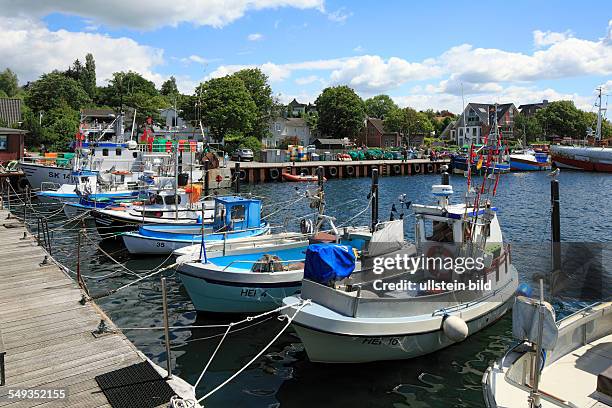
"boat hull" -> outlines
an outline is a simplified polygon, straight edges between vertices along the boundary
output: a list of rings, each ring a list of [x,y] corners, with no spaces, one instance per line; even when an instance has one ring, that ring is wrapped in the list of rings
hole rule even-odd
[[[438,351],[454,344],[440,329],[430,332],[414,334],[386,336],[359,336],[341,335],[313,329],[294,322],[293,326],[305,347],[308,357],[312,362],[331,363],[363,363],[379,361],[411,359]],[[512,301],[507,301],[478,318],[467,323],[470,335],[475,333],[494,323],[504,315],[512,307]]]
[[[43,183],[51,183],[59,185],[68,184],[75,184],[76,180],[72,176],[72,168],[64,168],[39,164],[33,163],[25,163],[21,162],[20,166],[32,188],[36,190],[40,190]]]
[[[510,160],[510,167],[511,171],[537,171],[550,170],[551,168],[551,163],[546,163],[522,159],[518,158],[513,158],[511,155]]]
[[[271,284],[234,284],[206,279],[183,273],[179,273],[180,278],[188,293],[197,311],[201,312],[242,313],[257,313],[271,310],[281,305],[284,297],[291,296],[299,292],[301,285],[300,281],[282,283],[278,286]]]
[[[561,146],[553,146],[551,149],[551,157],[556,167],[577,170],[596,172],[612,172],[612,148],[583,147]]]

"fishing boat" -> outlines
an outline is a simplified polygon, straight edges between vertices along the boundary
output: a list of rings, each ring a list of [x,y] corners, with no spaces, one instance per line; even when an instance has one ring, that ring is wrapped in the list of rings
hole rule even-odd
[[[612,147],[607,146],[607,142],[602,140],[602,134],[601,130],[604,111],[607,109],[602,106],[602,88],[599,88],[598,101],[596,105],[598,108],[597,123],[594,137],[590,144],[584,142],[578,142],[571,145],[554,145],[550,146],[550,150],[551,158],[556,167],[577,170],[600,172],[612,172]]]
[[[251,199],[235,196],[224,196],[214,198],[214,222],[209,226],[205,227],[201,224],[186,225],[160,224],[140,225],[137,231],[126,232],[122,236],[124,244],[131,254],[167,255],[178,249],[191,245],[202,240],[206,242],[217,241],[231,241],[237,239],[247,239],[269,233],[270,229],[269,225],[261,220],[261,199]]]
[[[98,198],[92,198],[89,196],[81,196],[78,202],[66,202],[63,206],[63,210],[66,217],[71,218],[95,209],[103,209],[112,207],[127,206],[133,205],[134,202],[141,202],[150,198],[150,193],[143,191],[138,194],[138,195],[125,198],[108,197]]]
[[[517,287],[518,275],[511,261],[509,246],[505,246],[495,207],[487,200],[473,204],[450,204],[449,198],[452,194],[448,173],[444,173],[442,184],[431,187],[438,200],[437,205],[413,205],[415,216],[415,243],[404,241],[403,219],[380,223],[373,217],[372,233],[350,268],[329,267],[339,264],[336,252],[329,253],[330,259],[324,258],[319,250],[307,250],[301,294],[284,298],[293,325],[305,348],[309,359],[316,362],[355,363],[412,358],[434,352],[463,340],[499,319],[510,308]],[[475,259],[474,267],[461,271],[452,267],[452,260]],[[435,259],[451,260],[451,266],[442,268]],[[378,272],[376,266],[390,262],[390,267]],[[400,266],[394,263],[393,259],[406,259],[407,263]],[[427,259],[434,259],[433,266]],[[480,267],[475,266],[480,258]]]
[[[520,151],[516,151],[509,155],[510,169],[512,171],[532,171],[551,170],[551,164],[548,158],[548,154],[543,152],[537,152],[530,149]]]
[[[43,182],[41,186],[41,191],[34,192],[39,201],[46,203],[77,203],[84,195],[93,200],[101,199],[128,198],[138,196],[139,193],[137,184],[128,184],[123,177],[103,180],[98,172],[93,172],[85,170],[73,171],[69,174],[74,182],[61,184]]]
[[[120,233],[136,230],[140,224],[167,224],[184,225],[204,223],[209,224],[213,222],[214,214],[214,202],[209,200],[200,200],[201,189],[195,188],[158,191],[148,200],[133,203],[129,205],[122,205],[101,209],[92,209],[90,214],[95,221],[98,232],[104,236],[118,237]]]
[[[318,180],[318,176],[316,175],[308,175],[306,174],[294,175],[290,173],[284,172],[282,175],[283,180],[293,182],[317,182]],[[323,181],[327,181],[325,177],[323,177]]]
[[[266,237],[258,237],[253,245],[238,243],[229,246],[223,245],[221,252],[213,246],[212,251],[206,241],[200,248],[200,257],[179,257],[177,271],[196,309],[201,312],[250,313],[270,310],[280,305],[283,298],[299,292],[304,272],[304,260],[306,249],[311,242],[342,243],[347,249],[360,246],[361,239],[358,234],[365,231],[359,228],[344,228],[341,232],[336,228],[333,217],[324,215],[324,196],[321,167],[319,174],[319,186],[317,192],[305,194],[311,201],[311,207],[319,209],[313,222],[302,224],[302,234],[294,237],[288,237],[284,234],[273,234]],[[331,229],[328,233],[321,229],[324,222],[329,222]]]
[[[493,366],[486,370],[482,382],[485,403],[488,408],[500,408],[565,407],[569,408],[586,407],[612,407],[612,302],[598,302],[556,322],[553,307],[548,303],[521,296],[516,299],[513,315],[513,336],[518,340]]]

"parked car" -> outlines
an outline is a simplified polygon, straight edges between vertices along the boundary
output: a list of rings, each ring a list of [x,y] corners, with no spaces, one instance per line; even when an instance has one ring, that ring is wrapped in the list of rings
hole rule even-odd
[[[244,148],[240,148],[235,150],[232,154],[231,159],[235,161],[253,161],[254,157],[253,151],[250,149]]]

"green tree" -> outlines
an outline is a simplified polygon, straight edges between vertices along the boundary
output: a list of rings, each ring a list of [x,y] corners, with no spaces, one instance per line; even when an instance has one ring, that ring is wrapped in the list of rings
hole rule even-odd
[[[268,135],[269,131],[269,123],[275,113],[275,104],[272,95],[272,90],[268,82],[268,78],[260,69],[254,68],[252,69],[244,69],[236,72],[232,76],[241,80],[244,84],[252,100],[255,104],[257,108],[257,117],[253,124],[251,133],[260,140]]]
[[[4,92],[7,97],[13,97],[17,94],[19,90],[18,81],[18,77],[13,71],[7,68],[2,72],[0,74],[0,91]]]
[[[231,134],[235,137],[247,137],[252,131],[259,117],[258,109],[243,81],[234,75],[218,78],[214,78],[200,85],[196,90],[201,108],[201,113],[203,124],[209,127],[212,137],[219,142],[227,135]]]
[[[146,79],[138,73],[131,71],[127,72],[115,72],[106,87],[100,88],[98,95],[97,104],[119,108],[122,104],[126,104],[127,97],[131,95],[138,94],[151,97],[160,95],[153,82]]]
[[[555,101],[550,103],[544,108],[537,111],[535,117],[546,135],[551,135],[555,134],[561,136],[566,136],[576,138],[581,138],[585,137],[587,125],[585,119],[584,113],[574,106],[573,101]]]
[[[349,86],[338,86],[325,88],[316,100],[317,110],[319,114],[318,129],[322,134],[338,138],[342,137],[355,138],[363,127],[365,116],[365,108],[363,100]]]
[[[42,75],[39,80],[29,84],[25,98],[25,102],[34,112],[47,111],[65,105],[77,111],[84,106],[91,104],[91,100],[79,82],[72,78],[68,77],[62,73],[56,71]]]
[[[515,117],[514,126],[515,136],[523,140],[523,139],[528,143],[538,140],[543,133],[543,131],[539,121],[533,116],[527,116],[520,114]]]
[[[312,134],[316,134],[314,133],[318,132],[318,127],[319,115],[317,111],[311,111],[302,115],[302,117],[308,126],[311,133]]]
[[[96,96],[96,69],[94,57],[91,53],[87,53],[85,59],[85,65],[81,74],[79,80],[83,88],[93,100]]]
[[[176,77],[172,76],[162,84],[160,90],[160,94],[167,97],[171,97],[173,98],[179,95],[178,86],[177,88]]]
[[[42,116],[42,122],[40,138],[42,143],[54,150],[66,150],[79,128],[79,112],[68,105],[63,103],[45,112]]]
[[[422,112],[418,112],[414,109],[407,106],[406,108],[393,110],[388,114],[383,123],[384,126],[387,131],[399,132],[403,134],[408,143],[410,139],[410,135],[415,134],[420,134],[429,135],[434,130],[434,126],[429,119],[426,113]]]
[[[366,114],[371,117],[383,119],[393,110],[398,109],[397,104],[387,95],[383,95],[385,94],[375,96],[364,101],[365,105]]]

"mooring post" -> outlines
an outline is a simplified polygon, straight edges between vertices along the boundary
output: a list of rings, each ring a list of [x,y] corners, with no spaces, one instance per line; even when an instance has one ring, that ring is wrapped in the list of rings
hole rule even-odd
[[[23,208],[23,220],[24,226],[28,227],[27,226],[27,206],[25,202],[24,201]]]
[[[556,281],[555,277],[559,272],[561,268],[561,251],[560,212],[559,187],[559,181],[555,179],[551,181],[551,236],[551,246],[552,278],[551,283]],[[554,293],[554,284],[552,284],[551,289]]]
[[[209,196],[209,166],[210,162],[207,158],[204,162],[204,196],[207,197]]]
[[[323,174],[324,170],[322,166],[318,166],[317,168],[318,186],[321,188],[323,185]]]
[[[11,188],[9,179],[7,177],[6,181],[7,185],[7,192],[8,210],[8,214],[6,219],[10,219],[11,213]]]
[[[165,344],[167,359],[167,379],[172,379],[171,356],[170,342],[169,331],[169,327],[168,310],[167,299],[166,278],[162,276],[161,281],[162,291],[163,313],[164,328],[165,340]]]
[[[372,202],[371,203],[372,207],[371,224],[371,231],[374,232],[378,221],[378,178],[379,174],[378,173],[378,169],[374,168],[372,169],[372,173],[371,198]]]
[[[235,192],[238,196],[240,193],[240,162],[236,162],[235,165],[234,175],[235,177]]]
[[[81,261],[80,263],[81,257],[81,229],[79,229],[77,233],[77,263],[76,268],[77,280],[78,284],[81,289],[83,288],[82,284],[81,271]]]

